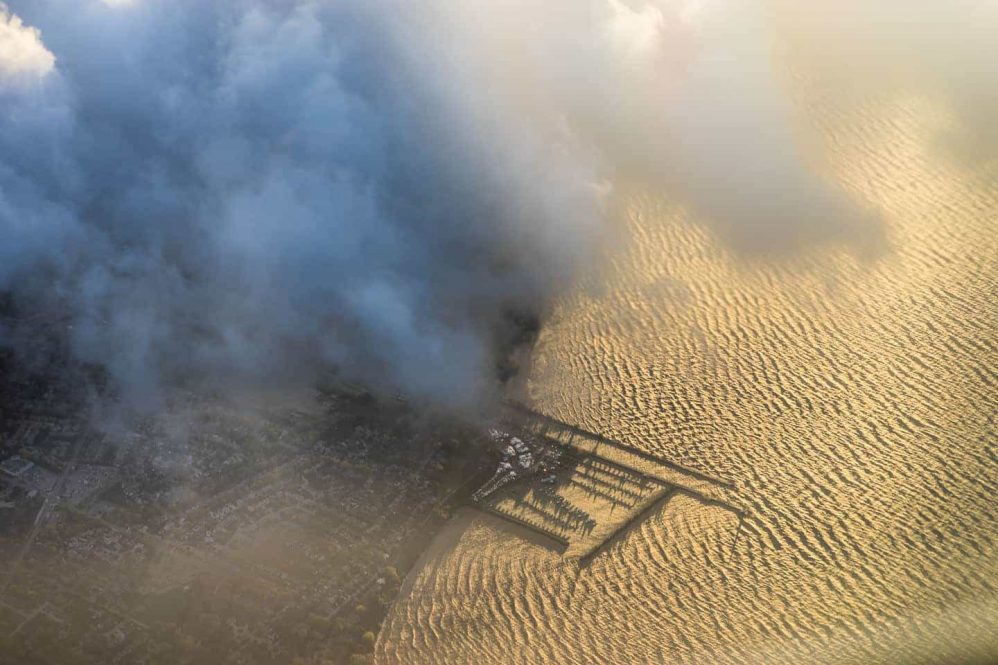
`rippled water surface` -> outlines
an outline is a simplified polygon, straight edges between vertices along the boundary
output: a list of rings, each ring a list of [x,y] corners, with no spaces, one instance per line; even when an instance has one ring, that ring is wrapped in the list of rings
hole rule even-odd
[[[529,397],[539,410],[737,483],[727,497],[748,509],[748,517],[736,541],[736,516],[678,495],[585,567],[511,531],[494,518],[472,511],[453,521],[413,572],[378,641],[377,656],[383,663],[810,663],[940,663],[998,661],[998,444],[998,178],[995,168],[940,157],[935,138],[953,120],[929,99],[899,95],[830,104],[833,94],[804,76],[791,74],[801,120],[818,129],[834,177],[849,193],[880,211],[885,239],[879,251],[844,243],[806,247],[787,257],[751,257],[738,253],[682,211],[647,195],[634,194],[625,219],[625,238],[614,251],[600,290],[587,289],[562,303],[540,341],[529,384]]]

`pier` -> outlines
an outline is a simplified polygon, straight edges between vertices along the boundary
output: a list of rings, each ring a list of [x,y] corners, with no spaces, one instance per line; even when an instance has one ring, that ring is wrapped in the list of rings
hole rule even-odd
[[[542,487],[537,472],[520,474],[484,492],[476,492],[472,506],[527,530],[553,545],[563,554],[574,545],[585,548],[578,558],[579,565],[585,567],[678,494],[685,494],[708,506],[718,507],[738,516],[735,543],[746,515],[745,509],[723,498],[707,494],[706,483],[722,491],[735,489],[734,483],[718,478],[537,412],[518,402],[507,401],[509,436],[519,435],[532,442],[538,451],[556,449],[562,460],[561,467],[545,476]],[[580,492],[612,514],[614,509],[635,512],[611,529],[596,542],[584,544],[599,522],[579,505],[579,500],[568,501],[556,488],[567,488],[568,494]],[[618,459],[612,459],[598,451],[600,445],[663,468],[688,478],[691,482],[661,477],[646,469],[635,468]],[[552,499],[537,501],[537,491]],[[499,503],[513,501],[500,509]],[[530,511],[528,516],[514,513]],[[527,498],[535,493],[534,501]]]

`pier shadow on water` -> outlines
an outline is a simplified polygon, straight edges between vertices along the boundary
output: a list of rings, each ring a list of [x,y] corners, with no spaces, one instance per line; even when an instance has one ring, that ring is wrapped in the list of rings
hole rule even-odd
[[[472,506],[500,519],[516,533],[578,561],[580,566],[586,566],[663,507],[676,494],[687,494],[707,505],[718,506],[739,516],[739,528],[745,512],[729,498],[735,486],[731,483],[679,465],[640,450],[537,413],[522,405],[512,404],[496,432],[500,448],[510,441],[530,452],[530,460],[542,459],[543,463],[516,465],[516,459],[507,454],[508,463],[473,499]]]

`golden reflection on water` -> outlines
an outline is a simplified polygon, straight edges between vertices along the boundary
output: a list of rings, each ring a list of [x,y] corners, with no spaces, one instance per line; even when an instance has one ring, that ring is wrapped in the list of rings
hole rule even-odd
[[[800,117],[819,130],[834,178],[880,213],[886,242],[878,252],[834,244],[779,258],[740,257],[681,211],[647,195],[634,194],[626,218],[627,241],[605,268],[603,289],[581,292],[562,303],[539,342],[528,390],[535,405],[554,416],[735,481],[751,516],[733,550],[734,516],[679,496],[585,568],[508,532],[488,517],[467,514],[440,537],[385,624],[376,649],[381,663],[751,662],[908,663],[989,662],[998,659],[998,558],[995,547],[998,482],[998,179],[986,164],[970,166],[941,157],[933,139],[953,118],[929,99],[903,95],[835,103],[833,91],[790,71]]]

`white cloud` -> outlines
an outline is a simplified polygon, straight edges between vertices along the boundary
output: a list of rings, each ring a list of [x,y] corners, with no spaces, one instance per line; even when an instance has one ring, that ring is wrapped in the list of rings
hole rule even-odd
[[[25,26],[19,17],[11,13],[5,4],[0,3],[0,83],[27,78],[42,78],[54,68],[55,57],[45,46],[41,39],[41,34],[36,28]]]
[[[794,116],[794,109],[772,60],[774,37],[763,0],[597,0],[466,0],[456,3],[439,0],[439,14],[447,17],[447,37],[456,42],[450,59],[478,67],[482,74],[473,78],[508,106],[520,105],[521,115],[543,123],[564,122],[580,144],[590,147],[599,172],[611,181],[635,181],[690,209],[694,217],[739,249],[754,252],[790,250],[818,242],[840,242],[865,246],[878,241],[882,225],[865,207],[823,176],[819,157],[805,154],[805,147],[814,142]]]

